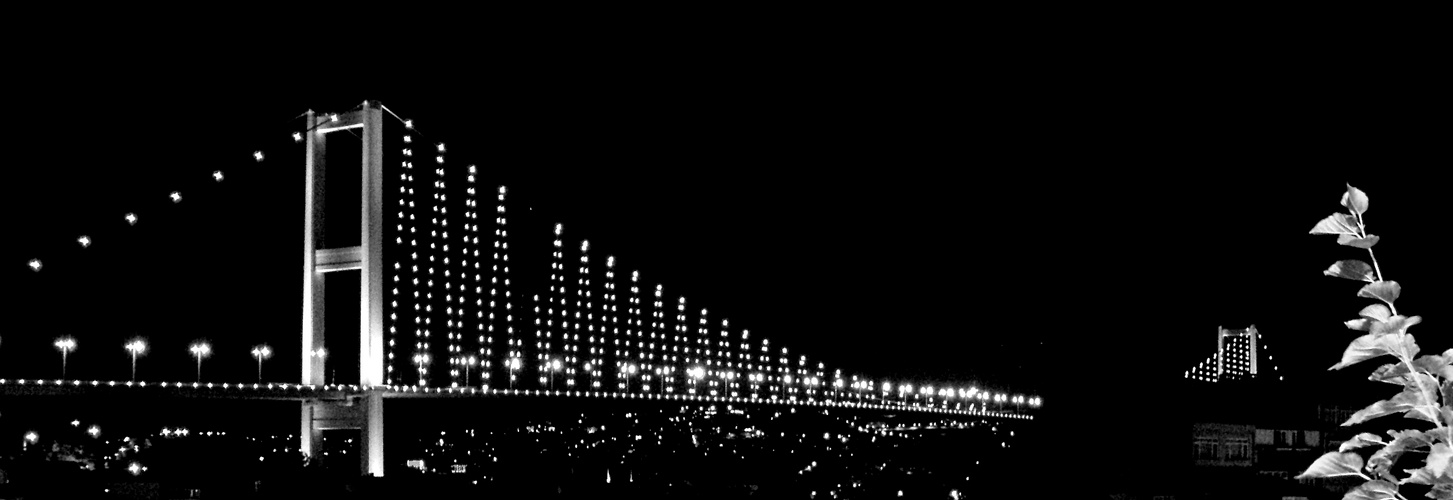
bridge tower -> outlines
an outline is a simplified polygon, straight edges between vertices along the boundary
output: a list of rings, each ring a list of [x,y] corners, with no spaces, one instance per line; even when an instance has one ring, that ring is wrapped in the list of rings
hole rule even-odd
[[[319,445],[324,430],[358,429],[361,436],[360,470],[365,475],[382,476],[384,472],[384,431],[383,408],[384,349],[383,160],[383,109],[379,103],[368,101],[355,111],[318,117],[310,110],[306,115],[309,130],[302,133],[306,148],[302,347],[301,382],[305,384],[358,384],[365,390],[342,399],[317,399],[304,401],[301,410],[301,451],[311,456]],[[349,165],[353,153],[341,150],[334,157],[346,159],[331,165],[327,163],[329,136],[344,140],[344,134],[361,138],[360,165]],[[357,378],[353,380],[351,366],[353,352],[323,351],[327,334],[348,336],[357,333]],[[357,294],[358,310],[348,307],[329,312],[324,304],[327,293]],[[355,272],[357,289],[352,289],[352,276],[343,281],[345,288],[325,288],[326,276],[344,276]],[[329,379],[325,371],[330,364],[344,367],[345,380]],[[348,331],[353,324],[352,314],[357,314],[357,332]],[[330,320],[343,328],[327,329]],[[328,188],[331,181],[336,187],[331,192]],[[359,193],[349,189],[360,185]]]

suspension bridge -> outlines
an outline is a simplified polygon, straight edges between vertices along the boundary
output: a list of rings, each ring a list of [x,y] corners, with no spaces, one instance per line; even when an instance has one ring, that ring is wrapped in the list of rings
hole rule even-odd
[[[426,141],[415,124],[370,100],[344,113],[302,113],[290,134],[295,150],[252,152],[252,162],[302,161],[306,173],[303,218],[301,360],[296,382],[262,382],[262,363],[272,353],[265,345],[254,348],[259,381],[203,382],[201,365],[211,350],[205,343],[192,346],[198,369],[195,380],[135,379],[135,357],[148,348],[140,339],[126,345],[134,362],[131,380],[87,380],[62,378],[9,378],[0,366],[0,396],[140,394],[161,397],[281,400],[300,401],[300,450],[309,454],[325,429],[358,429],[362,438],[361,472],[381,477],[384,470],[384,399],[396,398],[576,398],[580,400],[650,401],[804,406],[1029,420],[1043,402],[1039,397],[955,382],[914,384],[850,374],[739,327],[680,296],[669,297],[663,284],[647,284],[639,271],[620,269],[614,256],[593,254],[588,239],[568,239],[564,223],[554,224],[548,256],[530,256],[526,262],[548,262],[548,268],[519,269],[511,259],[512,213],[508,186],[484,185],[477,165],[454,160],[446,144]],[[63,337],[54,344],[64,358],[76,341]],[[25,263],[34,272],[45,273],[45,260],[37,256]],[[222,183],[228,173],[216,169],[211,180]],[[93,239],[83,235],[74,244],[89,248]],[[136,213],[124,214],[126,224],[137,224]],[[172,202],[180,202],[183,193],[171,192]]]

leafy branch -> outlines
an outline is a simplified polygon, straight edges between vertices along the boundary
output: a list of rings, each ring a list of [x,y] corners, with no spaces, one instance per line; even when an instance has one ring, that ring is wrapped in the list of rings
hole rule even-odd
[[[1367,283],[1357,292],[1357,296],[1381,301],[1362,308],[1358,318],[1344,322],[1349,329],[1368,332],[1350,342],[1340,362],[1330,368],[1334,370],[1386,355],[1394,356],[1399,363],[1385,364],[1375,370],[1369,379],[1403,386],[1403,390],[1388,400],[1380,401],[1357,412],[1343,425],[1347,426],[1398,413],[1408,418],[1432,422],[1432,430],[1387,431],[1392,440],[1384,441],[1372,433],[1361,433],[1315,461],[1298,479],[1356,476],[1366,481],[1345,495],[1344,500],[1407,499],[1399,489],[1410,484],[1428,486],[1426,497],[1441,500],[1453,500],[1453,392],[1453,349],[1420,357],[1415,338],[1406,330],[1422,321],[1420,316],[1399,316],[1395,304],[1402,290],[1397,282],[1386,280],[1371,248],[1381,239],[1367,232],[1363,215],[1369,206],[1366,194],[1349,184],[1340,203],[1352,213],[1337,213],[1322,220],[1312,229],[1311,234],[1336,234],[1339,244],[1367,249],[1372,265],[1355,259],[1333,263],[1323,274]],[[1406,453],[1427,453],[1423,468],[1401,470],[1406,476],[1400,479],[1390,470]],[[1366,460],[1356,451],[1378,447]]]

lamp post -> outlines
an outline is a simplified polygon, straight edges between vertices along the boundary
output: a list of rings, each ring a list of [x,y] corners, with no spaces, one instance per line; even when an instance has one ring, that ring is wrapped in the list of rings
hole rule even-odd
[[[197,381],[200,382],[201,365],[204,358],[210,355],[211,350],[209,344],[202,342],[197,342],[192,345],[189,350],[197,359]]]
[[[465,386],[470,386],[470,367],[477,362],[477,358],[473,356],[469,356],[463,359],[465,367]]]
[[[130,351],[132,360],[131,367],[131,379],[134,383],[136,379],[137,361],[138,356],[146,350],[146,345],[144,341],[139,338],[125,344],[125,348]]]
[[[691,390],[692,395],[696,393],[697,383],[705,375],[705,371],[703,368],[698,366],[687,370],[687,373],[690,378],[692,383]]]
[[[257,371],[259,384],[262,380],[262,363],[264,359],[270,358],[272,352],[269,346],[262,344],[264,345],[255,346],[251,352],[258,362],[258,369]]]
[[[62,379],[66,379],[67,365],[67,359],[68,353],[76,347],[76,343],[73,338],[67,337],[58,338],[54,344],[62,353]]]
[[[508,365],[510,372],[509,380],[511,389],[513,389],[516,378],[516,374],[515,372],[519,370],[521,366],[521,359],[516,357],[517,358],[510,358]]]
[[[549,381],[549,389],[553,391],[553,383],[555,376],[556,372],[560,371],[562,364],[558,359],[550,361],[548,366],[551,373]]]

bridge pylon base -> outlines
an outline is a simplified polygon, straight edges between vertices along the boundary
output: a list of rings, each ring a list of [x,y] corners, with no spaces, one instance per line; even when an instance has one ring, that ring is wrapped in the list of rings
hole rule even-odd
[[[324,431],[333,430],[358,430],[361,440],[358,454],[360,475],[382,477],[384,473],[384,440],[383,397],[381,391],[371,391],[358,395],[351,395],[342,399],[308,399],[301,403],[300,436],[300,450],[309,457],[316,457],[315,453],[321,451]]]

